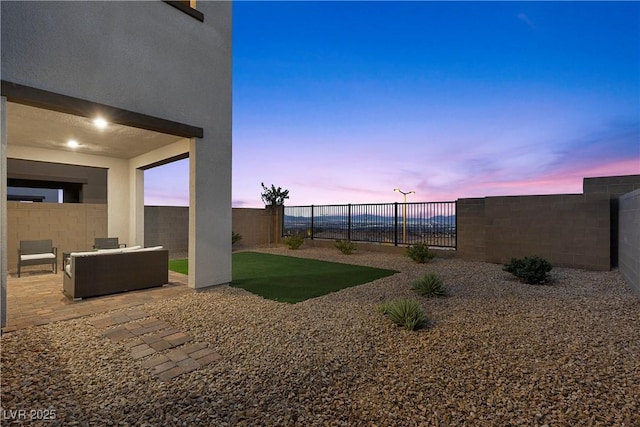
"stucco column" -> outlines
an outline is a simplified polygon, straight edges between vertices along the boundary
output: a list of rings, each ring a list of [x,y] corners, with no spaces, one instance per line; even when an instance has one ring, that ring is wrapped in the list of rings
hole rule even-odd
[[[7,275],[8,271],[7,266],[7,141],[6,108],[6,97],[0,97],[0,239],[1,243],[0,260],[0,322],[2,327],[6,326],[7,316]]]
[[[190,162],[189,253],[188,283],[190,287],[197,289],[231,282],[231,245],[232,223],[231,194],[231,133],[229,128],[227,133],[223,132],[218,133],[210,132],[208,137],[205,129],[205,138],[198,139],[194,138],[190,143]]]
[[[129,173],[129,161],[121,159],[114,159],[110,163],[108,173],[107,192],[108,214],[108,234],[112,237],[118,237],[121,241],[131,245],[132,230],[134,227],[132,216],[133,206],[131,202],[131,191],[134,191],[131,177]]]
[[[130,246],[137,245],[144,246],[144,170],[130,166],[130,224],[128,242]]]

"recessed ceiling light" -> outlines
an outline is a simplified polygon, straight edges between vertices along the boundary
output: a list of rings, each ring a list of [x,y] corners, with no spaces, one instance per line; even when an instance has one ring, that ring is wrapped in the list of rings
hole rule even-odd
[[[104,129],[107,125],[107,121],[103,118],[100,117],[95,119],[94,118],[93,122],[96,127],[100,129]]]
[[[75,140],[74,139],[70,139],[69,141],[68,139],[67,145],[72,148],[76,148],[79,147],[79,143]]]

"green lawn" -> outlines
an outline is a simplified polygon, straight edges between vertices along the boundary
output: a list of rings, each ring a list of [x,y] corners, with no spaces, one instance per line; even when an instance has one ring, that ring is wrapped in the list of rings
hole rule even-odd
[[[232,254],[232,281],[231,286],[242,288],[265,298],[283,302],[295,303],[319,296],[345,288],[355,286],[397,273],[397,271],[292,257],[252,252],[240,252]],[[169,266],[171,270],[186,274],[187,270],[187,260],[170,260]]]

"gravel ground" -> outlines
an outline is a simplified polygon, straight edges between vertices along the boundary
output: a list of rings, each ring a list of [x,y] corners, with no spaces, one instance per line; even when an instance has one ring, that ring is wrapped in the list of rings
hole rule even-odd
[[[346,257],[333,249],[309,248],[293,251],[281,248],[262,251],[397,269],[399,274],[294,305],[268,301],[239,289],[224,286],[144,306],[145,311],[192,335],[196,342],[210,343],[221,355],[223,360],[166,382],[154,378],[121,343],[109,341],[85,318],[22,330],[2,336],[2,393],[3,425],[8,424],[6,410],[54,409],[57,418],[42,425],[328,426],[509,425],[544,426],[567,425],[640,426],[640,303],[617,272],[594,272],[555,268],[551,285],[533,286],[519,283],[497,265],[438,258],[426,265],[419,265],[400,255],[360,252]],[[415,297],[420,301],[430,320],[427,328],[411,332],[396,326],[374,310],[379,302],[400,297]],[[409,283],[426,271],[435,271],[443,278],[451,297],[430,299],[414,296]]]

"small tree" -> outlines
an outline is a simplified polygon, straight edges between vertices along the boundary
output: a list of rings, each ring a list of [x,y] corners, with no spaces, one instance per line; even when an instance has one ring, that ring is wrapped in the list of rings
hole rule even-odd
[[[261,195],[262,201],[268,206],[279,206],[284,204],[284,200],[289,198],[289,190],[284,190],[280,187],[275,187],[272,183],[271,188],[267,188],[264,183],[260,183],[263,189],[263,193]]]

